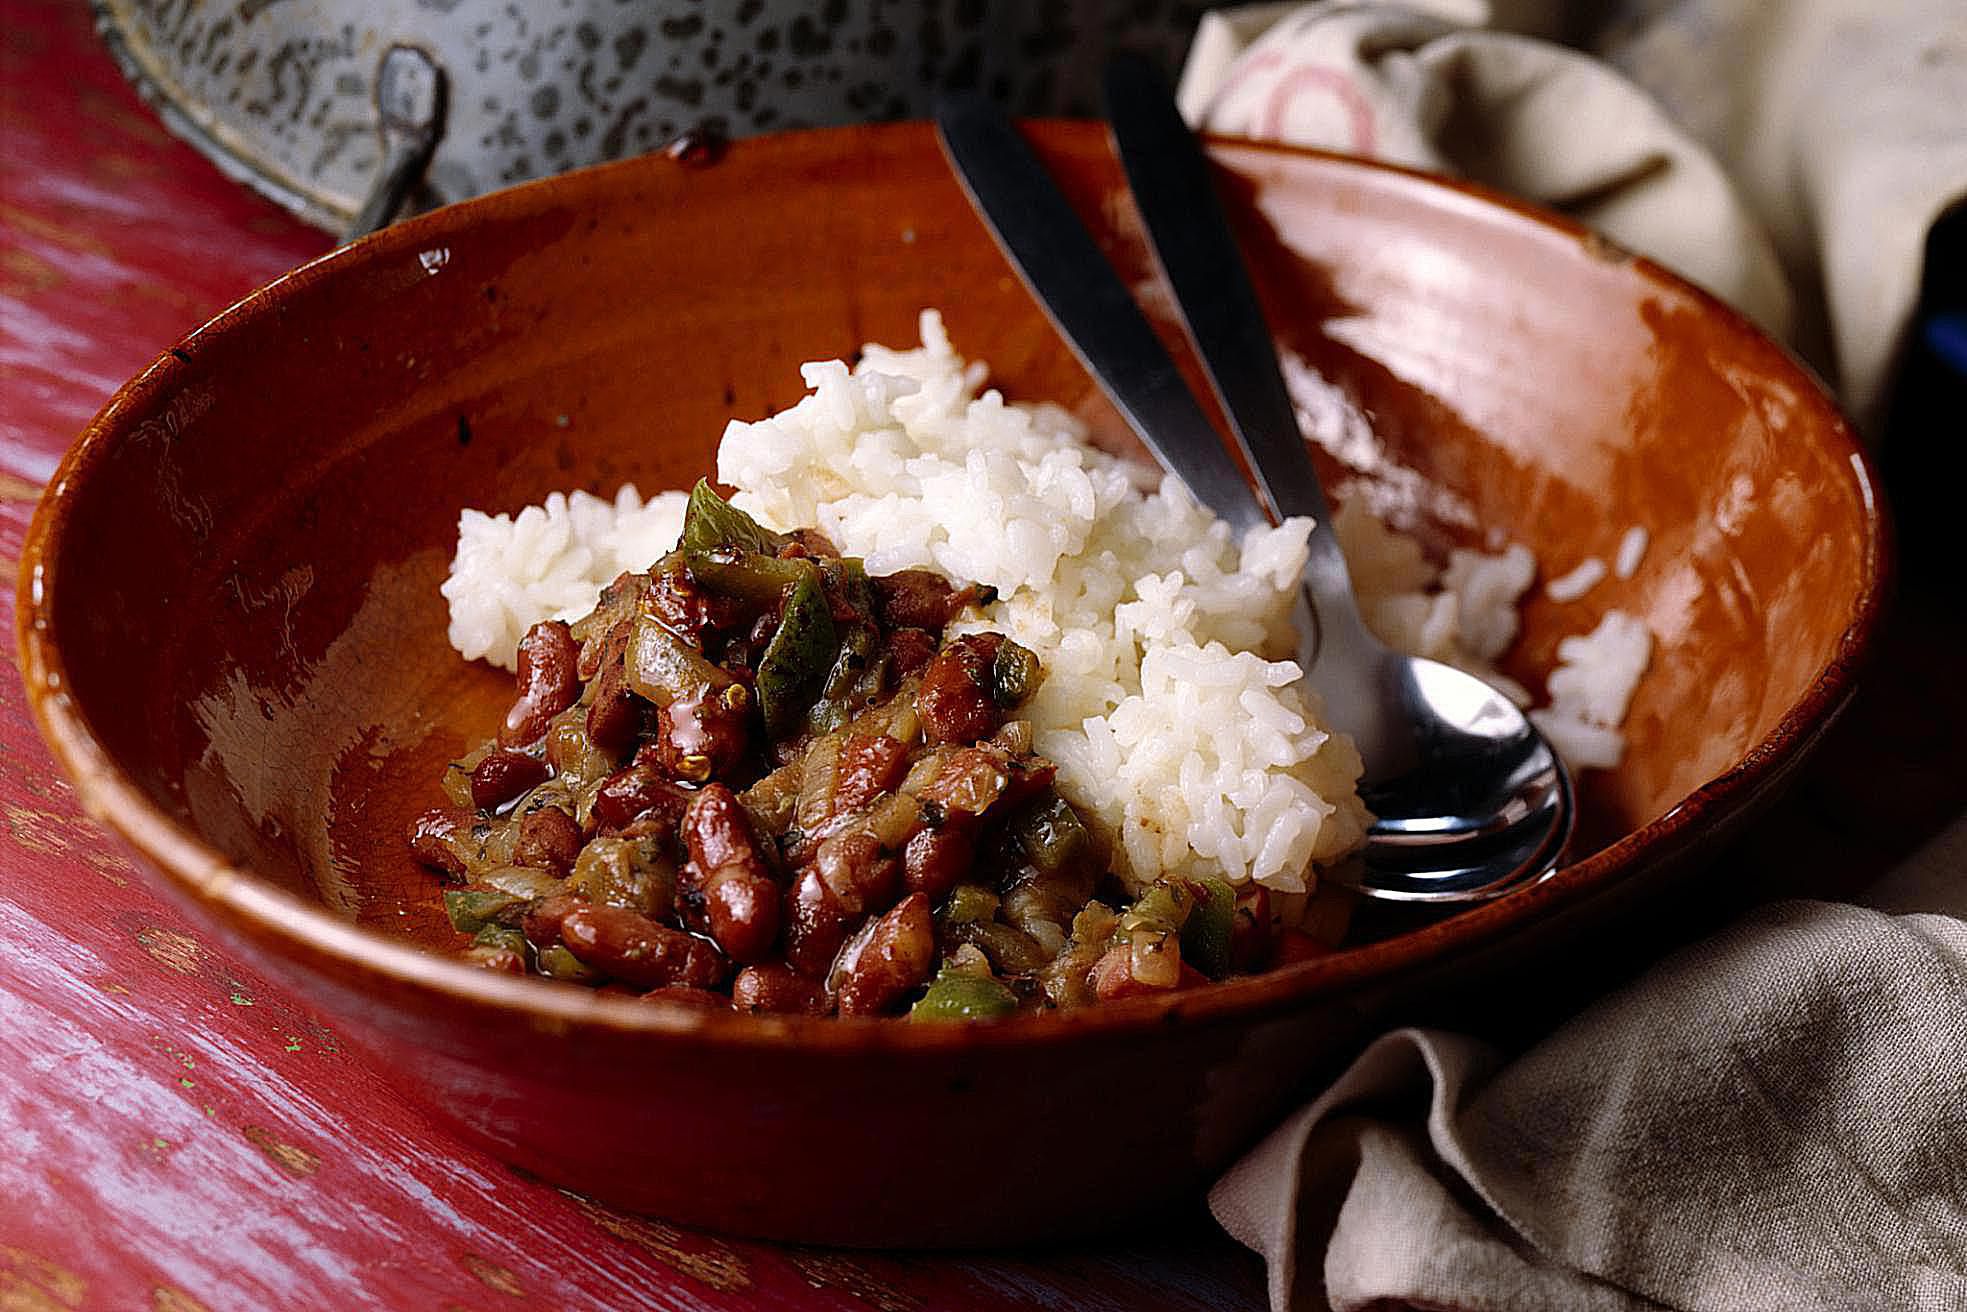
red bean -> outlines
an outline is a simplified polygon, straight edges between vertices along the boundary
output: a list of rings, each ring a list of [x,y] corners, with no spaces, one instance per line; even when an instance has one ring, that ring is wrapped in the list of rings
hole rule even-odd
[[[465,879],[469,873],[465,860],[457,845],[457,840],[462,832],[468,832],[475,820],[465,812],[434,808],[419,815],[410,827],[409,846],[413,856],[421,863],[442,871],[453,879]]]
[[[975,826],[963,822],[959,815],[950,815],[938,829],[922,828],[908,840],[903,853],[904,882],[910,891],[924,893],[936,902],[947,895],[969,870],[975,857]]]
[[[945,577],[935,572],[922,569],[906,569],[890,575],[870,577],[882,620],[889,626],[941,630],[951,617],[950,600],[958,591]]]
[[[964,636],[947,644],[926,666],[916,704],[927,738],[932,743],[974,743],[991,735],[1000,724],[1000,710],[993,696],[992,669],[997,650],[1004,641],[1002,635],[991,633]]]
[[[796,528],[787,535],[791,540],[790,544],[778,553],[780,558],[819,557],[840,559],[841,553],[829,538],[815,528]]]
[[[706,632],[728,628],[744,614],[738,601],[700,588],[687,569],[678,567],[654,572],[644,603],[645,607],[672,632],[694,646],[702,649]]]
[[[967,607],[995,599],[996,591],[971,585],[959,589],[943,576],[930,570],[908,569],[891,575],[870,577],[882,619],[891,628],[915,628],[939,632]]]
[[[572,869],[582,847],[582,836],[579,824],[566,812],[558,807],[543,806],[522,817],[513,857],[515,864],[552,871],[563,876]]]
[[[911,992],[928,982],[935,958],[934,926],[928,897],[919,893],[910,895],[883,916],[853,960],[845,964],[836,994],[839,1013],[843,1016],[872,1015],[888,1011]]]
[[[550,769],[544,761],[521,752],[505,749],[496,749],[483,758],[473,770],[470,777],[470,786],[473,803],[482,811],[493,811],[550,777]]]
[[[809,863],[800,871],[786,897],[786,955],[796,969],[815,977],[824,972],[855,927],[889,907],[900,892],[901,860],[881,847],[879,840],[865,830],[850,830],[829,836],[818,844]]]
[[[902,678],[921,670],[929,664],[936,652],[936,642],[933,636],[920,629],[900,628],[888,634],[888,654],[895,677]]]
[[[684,870],[684,882],[701,898],[705,920],[712,937],[735,961],[756,962],[769,955],[777,938],[780,920],[780,893],[741,804],[725,784],[711,783],[697,793],[684,816],[682,832],[691,860]]]
[[[518,696],[499,731],[499,742],[506,747],[527,746],[546,734],[553,718],[577,701],[580,689],[578,670],[580,652],[566,623],[550,620],[533,625],[518,645],[517,672]]]
[[[621,619],[633,615],[637,601],[649,587],[648,576],[632,571],[624,571],[603,589],[594,613],[578,623],[588,631],[580,646],[577,673],[581,680],[592,679],[598,673],[610,639]]]
[[[641,819],[654,817],[670,830],[680,823],[690,801],[690,794],[662,774],[643,750],[631,764],[612,774],[602,783],[595,796],[593,814],[602,832],[624,829]]]
[[[726,963],[714,945],[696,936],[662,925],[634,911],[615,907],[583,905],[565,914],[560,925],[560,940],[579,961],[613,978],[647,990],[676,984],[705,990],[716,987],[726,976]]]
[[[537,948],[542,950],[562,942],[562,930],[565,918],[575,911],[588,905],[585,899],[572,894],[556,893],[541,899],[527,907],[521,923],[522,934]]]
[[[798,872],[784,896],[785,955],[792,967],[801,973],[816,978],[826,973],[859,917],[844,908],[812,865]]]
[[[982,817],[999,815],[1045,790],[1056,778],[1056,766],[1040,758],[1015,756],[994,745],[958,749],[948,754],[936,775],[922,791],[920,800],[937,805],[952,816]]]
[[[854,830],[837,834],[823,841],[816,850],[811,867],[845,911],[851,914],[880,912],[892,904],[899,891],[899,863],[894,856],[883,851],[875,836],[864,831]]]
[[[699,697],[680,697],[659,711],[656,744],[660,767],[671,777],[697,783],[728,773],[744,760],[749,730],[750,693],[744,686],[735,683],[720,691],[707,691]]]
[[[826,1007],[823,987],[777,962],[745,967],[733,981],[731,1003],[736,1009],[756,1012],[802,1014],[822,1014]]]

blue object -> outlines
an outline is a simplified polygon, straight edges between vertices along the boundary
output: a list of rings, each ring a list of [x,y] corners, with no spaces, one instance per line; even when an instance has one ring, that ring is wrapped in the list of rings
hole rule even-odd
[[[1954,309],[1934,314],[1925,320],[1921,336],[1928,350],[1944,365],[1957,375],[1967,378],[1967,309]]]

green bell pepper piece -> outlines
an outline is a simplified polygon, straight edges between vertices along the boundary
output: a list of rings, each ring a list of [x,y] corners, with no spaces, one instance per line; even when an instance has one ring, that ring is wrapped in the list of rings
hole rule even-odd
[[[554,979],[576,983],[589,983],[601,979],[601,973],[583,963],[563,945],[555,944],[540,951],[537,957],[538,968],[542,974]]]
[[[943,910],[945,923],[956,924],[988,921],[994,917],[1001,903],[998,895],[983,886],[975,884],[960,884],[951,890]]]
[[[778,558],[752,551],[720,547],[707,551],[689,551],[685,557],[692,576],[707,589],[764,608],[774,603],[788,585],[794,584],[813,568],[808,561]]]
[[[730,547],[774,557],[788,540],[765,529],[747,514],[732,506],[714,491],[706,479],[700,479],[690,493],[679,547],[687,553],[703,553],[721,547]]]
[[[949,1022],[993,1019],[1016,1013],[1017,998],[1009,988],[989,976],[944,967],[929,985],[922,998],[915,1003],[909,1014],[910,1021]]]
[[[461,933],[476,934],[493,924],[502,916],[520,906],[526,900],[512,894],[495,890],[467,889],[445,890],[443,897],[446,912],[455,930]]]
[[[526,954],[527,942],[522,932],[517,929],[496,925],[487,925],[473,937],[473,946],[495,948],[514,952],[523,959]]]
[[[755,688],[768,735],[779,740],[797,732],[820,682],[832,663],[839,642],[829,607],[815,573],[809,571],[796,583],[787,598],[780,622],[757,667]]]
[[[1182,926],[1182,950],[1184,959],[1213,980],[1228,974],[1231,958],[1231,936],[1234,922],[1236,894],[1228,883],[1215,877],[1189,881],[1198,894],[1195,906]]]
[[[1045,876],[1054,875],[1069,866],[1084,850],[1089,837],[1082,820],[1072,806],[1054,792],[1031,806],[1012,821],[1011,830],[1032,866]]]
[[[1041,664],[1034,653],[1007,639],[999,646],[993,662],[991,695],[997,706],[1008,709],[1020,705],[1035,692],[1042,678]]]

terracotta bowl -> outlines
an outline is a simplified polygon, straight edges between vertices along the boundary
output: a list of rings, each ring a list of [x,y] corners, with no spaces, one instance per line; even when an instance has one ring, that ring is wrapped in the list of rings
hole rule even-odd
[[[566,176],[438,211],[323,258],[244,299],[119,392],[68,456],[32,526],[21,563],[21,665],[43,729],[91,809],[138,849],[182,903],[311,998],[405,1087],[505,1159],[564,1186],[693,1224],[800,1241],[890,1245],[986,1245],[1107,1228],[1191,1192],[1251,1142],[1312,1073],[1345,1057],[1415,987],[1595,933],[1604,910],[1686,862],[1781,784],[1844,702],[1876,615],[1885,547],[1871,472],[1830,400],[1787,354],[1713,299],[1561,221],[1459,186],[1342,158],[1225,142],[1213,149],[1279,335],[1374,417],[1378,436],[1322,458],[1437,543],[1505,535],[1529,543],[1554,574],[1645,525],[1653,543],[1638,574],[1566,606],[1533,599],[1513,665],[1534,679],[1550,668],[1555,642],[1616,604],[1646,616],[1659,646],[1630,716],[1626,764],[1585,784],[1586,832],[1575,861],[1547,882],[1471,912],[1280,972],[1161,1000],[971,1028],[741,1017],[659,1006],[479,972],[458,962],[431,883],[401,848],[406,819],[435,800],[440,766],[490,729],[509,695],[505,678],[454,657],[438,592],[462,506],[514,510],[558,488],[685,487],[707,468],[727,416],[758,417],[801,396],[798,363],[913,338],[920,308],[942,306],[960,350],[986,359],[1009,395],[1062,401],[1119,441],[1118,423],[997,254],[921,124],[748,140],[708,166],[653,157]],[[1034,140],[1121,263],[1144,278],[1145,254],[1101,130],[1047,123]]]

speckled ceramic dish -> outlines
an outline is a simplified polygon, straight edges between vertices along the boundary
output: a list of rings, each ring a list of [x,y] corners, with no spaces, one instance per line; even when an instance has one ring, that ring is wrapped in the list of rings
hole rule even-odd
[[[1615,604],[1645,615],[1659,647],[1629,718],[1626,764],[1584,784],[1585,832],[1574,860],[1547,882],[1450,919],[1270,975],[1152,1000],[971,1028],[738,1016],[648,1004],[478,972],[433,949],[456,945],[401,838],[442,766],[504,709],[507,681],[454,657],[439,592],[460,506],[513,509],[558,488],[681,487],[705,470],[726,417],[759,415],[799,397],[798,362],[910,337],[922,306],[942,306],[961,350],[988,359],[1007,392],[1068,403],[1117,441],[1121,427],[1006,267],[920,124],[742,141],[708,168],[660,157],[606,166],[441,210],[335,253],[254,294],[158,360],[96,418],[57,475],[25,542],[19,614],[23,674],[45,733],[89,806],[143,854],[181,901],[312,998],[409,1090],[516,1165],[609,1201],[723,1229],[817,1242],[972,1246],[1110,1227],[1195,1189],[1263,1129],[1308,1073],[1345,1057],[1398,1000],[1423,985],[1604,931],[1605,912],[1710,846],[1787,777],[1845,701],[1877,615],[1886,546],[1869,467],[1825,393],[1784,352],[1714,300],[1562,222],[1444,182],[1341,158],[1239,144],[1214,147],[1239,229],[1284,342],[1336,380],[1374,417],[1379,439],[1335,454],[1438,543],[1501,529],[1559,570],[1643,524],[1653,540],[1639,574],[1567,605],[1532,599],[1512,669],[1533,678],[1550,668],[1555,640]],[[1097,127],[1039,126],[1035,143],[1125,268],[1148,267],[1115,165]]]
[[[102,37],[121,68],[169,127],[231,176],[316,225],[343,231],[377,182],[382,162],[379,115],[385,53],[396,46],[417,50],[449,83],[437,146],[415,201],[420,206],[466,199],[498,187],[656,149],[687,131],[724,140],[771,131],[927,115],[942,90],[983,89],[1021,114],[1088,114],[1097,103],[1099,70],[1116,47],[1152,53],[1167,70],[1177,69],[1195,31],[1199,5],[1112,5],[1103,0],[1002,0],[946,6],[897,5],[881,0],[761,0],[707,5],[698,0],[558,0],[553,5],[459,4],[457,0],[358,0],[277,5],[266,0],[91,0]]]

